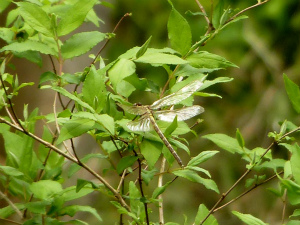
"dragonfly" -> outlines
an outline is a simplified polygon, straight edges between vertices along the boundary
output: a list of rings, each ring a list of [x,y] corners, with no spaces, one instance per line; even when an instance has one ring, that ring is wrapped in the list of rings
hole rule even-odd
[[[154,129],[162,141],[169,150],[176,160],[180,167],[184,167],[181,159],[167,139],[159,127],[156,122],[156,118],[163,121],[172,122],[177,116],[177,121],[182,121],[187,120],[204,112],[204,108],[198,105],[194,105],[189,107],[185,107],[178,109],[174,109],[160,110],[163,108],[169,106],[173,106],[188,98],[200,88],[203,84],[201,81],[197,80],[190,83],[179,90],[156,101],[151,105],[137,105],[137,104],[129,106],[129,105],[118,104],[124,111],[129,113],[135,115],[141,116],[138,121],[132,121],[126,124],[130,131],[140,131],[144,132]]]

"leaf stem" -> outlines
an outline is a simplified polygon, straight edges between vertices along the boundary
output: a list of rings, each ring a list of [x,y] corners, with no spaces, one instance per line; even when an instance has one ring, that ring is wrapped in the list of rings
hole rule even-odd
[[[159,204],[158,202],[159,206],[159,221],[160,225],[163,225],[164,223],[164,218],[163,201],[162,194],[158,196]],[[158,187],[162,187],[163,185],[163,175],[165,168],[166,163],[166,159],[164,156],[162,159],[160,171],[160,174],[158,178]]]

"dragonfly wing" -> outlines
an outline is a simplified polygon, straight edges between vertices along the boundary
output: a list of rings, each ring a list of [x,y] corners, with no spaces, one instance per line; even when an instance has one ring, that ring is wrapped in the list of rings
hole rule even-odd
[[[150,131],[152,129],[151,124],[150,118],[146,117],[143,117],[137,121],[132,121],[128,123],[127,122],[127,127],[132,131]]]
[[[190,96],[200,88],[203,84],[201,81],[197,80],[185,86],[179,90],[154,102],[151,106],[152,109],[158,109],[163,107],[177,104]]]
[[[147,109],[143,106],[138,106],[136,105],[130,106],[117,103],[117,105],[121,107],[124,111],[129,113],[131,114],[138,115],[142,115],[146,113],[147,111]]]
[[[170,110],[156,111],[155,114],[158,118],[160,120],[171,122],[175,119],[176,115],[178,121],[182,121],[187,120],[199,114],[204,112],[204,108],[200,106],[196,105],[195,106],[187,107],[180,109],[174,110]]]

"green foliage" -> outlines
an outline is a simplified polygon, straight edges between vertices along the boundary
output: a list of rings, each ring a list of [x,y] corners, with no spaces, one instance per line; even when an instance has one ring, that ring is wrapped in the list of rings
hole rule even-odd
[[[95,30],[76,33],[76,29],[88,21],[98,27],[101,20],[94,10],[96,5],[106,6],[111,4],[94,0],[39,1],[35,0],[16,2],[14,10],[12,1],[7,0],[0,3],[0,11],[9,10],[5,27],[0,27],[0,38],[6,43],[0,48],[1,101],[0,133],[4,142],[5,157],[0,166],[0,197],[4,203],[0,211],[0,221],[11,220],[17,224],[82,224],[97,223],[148,224],[193,224],[216,225],[220,222],[212,215],[226,206],[221,204],[234,188],[238,190],[247,175],[244,186],[246,190],[237,197],[232,197],[230,203],[272,180],[278,181],[278,189],[267,188],[275,197],[293,206],[294,211],[287,224],[298,224],[294,217],[299,217],[300,191],[300,150],[296,133],[300,130],[299,126],[288,120],[281,121],[279,133],[275,131],[268,133],[272,143],[266,148],[257,145],[254,149],[249,148],[247,137],[242,129],[236,129],[235,138],[221,132],[203,135],[200,141],[209,140],[221,150],[208,150],[202,145],[196,148],[190,148],[189,144],[191,133],[199,137],[199,118],[195,125],[184,120],[202,117],[203,108],[193,103],[195,99],[206,102],[204,117],[213,113],[208,106],[207,97],[222,97],[217,88],[234,79],[224,76],[224,70],[239,67],[224,57],[208,51],[202,47],[214,41],[224,28],[247,17],[240,14],[250,9],[267,3],[259,1],[254,6],[239,10],[230,9],[223,0],[211,5],[208,12],[198,0],[199,11],[182,14],[176,4],[169,1],[168,18],[163,21],[171,47],[155,48],[155,34],[146,36],[144,44],[126,50],[113,59],[102,52],[112,38],[119,38],[118,34],[103,33]],[[208,193],[220,194],[216,176],[211,167],[226,171],[223,163],[213,164],[213,157],[225,157],[228,152],[240,158],[246,170],[219,199],[215,205],[202,199],[194,216],[185,209],[184,222],[164,222],[163,208],[168,198],[164,198],[178,183],[187,182],[196,189],[201,188]],[[34,82],[20,82],[11,60],[15,57],[21,57],[42,67],[42,60],[49,60],[53,71],[42,71],[38,82],[41,99],[47,89],[54,97],[54,102],[47,99],[45,103],[51,106],[52,112],[47,114],[25,103],[22,118],[16,111],[15,99],[23,90],[32,88]],[[295,112],[300,113],[300,87],[284,74],[283,79],[288,97]],[[93,49],[98,51],[97,55],[91,55],[93,61],[82,71],[75,73],[65,69],[66,62],[73,64],[79,56],[84,57]],[[233,215],[247,224],[268,224],[250,214],[233,211]],[[206,21],[206,30],[200,36],[194,35],[193,24],[200,17]],[[105,221],[102,209],[112,207],[121,217],[111,216],[111,221]],[[89,135],[96,147],[91,152],[88,144],[77,145],[81,139]],[[82,220],[73,220],[82,212],[93,214],[96,222],[87,217]],[[93,205],[82,205],[83,198],[93,193]],[[149,95],[155,103],[147,105],[133,104],[137,99],[147,103]],[[287,152],[285,157],[271,150],[278,148]],[[160,71],[166,78],[156,80],[156,71]],[[121,28],[126,14],[120,21],[113,32]],[[191,192],[186,188],[183,197]],[[222,113],[219,119],[216,124],[222,122]],[[214,205],[210,210],[204,205]],[[98,197],[104,195],[109,199],[109,205],[106,198]],[[206,127],[211,125],[204,121]],[[97,46],[102,41],[102,47]]]

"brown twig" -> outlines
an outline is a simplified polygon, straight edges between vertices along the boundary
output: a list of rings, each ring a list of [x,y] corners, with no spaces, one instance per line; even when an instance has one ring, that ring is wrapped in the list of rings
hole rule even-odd
[[[21,212],[11,200],[0,190],[0,198],[3,198],[12,208],[18,215],[21,219],[22,218],[22,214]]]
[[[262,182],[258,184],[256,184],[252,187],[241,194],[235,198],[219,207],[214,210],[213,213],[214,213],[219,210],[225,207],[239,199],[247,194],[258,187],[268,182],[277,177],[277,175],[279,175],[283,173],[283,171],[279,172],[279,173],[274,175]]]
[[[212,29],[213,31],[213,26],[208,16],[207,15],[207,14],[204,8],[200,2],[199,0],[195,0],[201,11],[204,15],[203,15],[207,23],[208,27],[208,28],[205,35],[209,34],[211,31]]]
[[[287,200],[286,202],[287,194],[287,189],[284,190],[283,200],[283,204],[282,217],[281,223],[284,224],[285,216],[286,212]]]
[[[93,66],[97,58],[101,53],[108,43],[109,43],[110,39],[107,39],[106,41],[100,49],[96,55],[93,61],[91,62],[90,66],[90,68],[92,64]],[[123,16],[118,22],[114,28],[112,32],[113,34],[116,31],[121,23],[126,17],[131,16],[131,13],[127,13],[123,15]]]
[[[145,210],[146,220],[147,225],[150,225],[149,217],[148,212],[148,206],[146,200],[145,202],[146,198],[144,194],[142,180],[143,182],[142,175],[142,167],[140,158],[138,158],[137,160],[138,162],[138,166],[139,164],[138,169],[139,167],[138,174],[138,181],[140,189],[141,195],[144,201],[143,203],[144,205]],[[136,156],[138,156],[138,154],[133,150]]]
[[[12,115],[14,119],[15,122],[22,128],[25,133],[27,132],[19,120],[14,109],[12,102],[8,95],[8,93],[6,89],[6,87],[4,83],[4,81],[2,77],[2,73],[0,76],[0,78],[1,84],[5,93],[5,95],[10,106]],[[8,115],[10,116],[9,112]],[[2,62],[5,63],[5,62],[6,61]]]
[[[164,223],[164,215],[163,204],[163,200],[162,195],[159,195],[158,197],[159,203],[158,201],[159,207],[159,221],[160,225],[163,225]],[[163,173],[165,169],[166,162],[166,158],[164,156],[162,159],[160,171],[160,174],[158,178],[158,187],[162,187],[163,185]]]
[[[264,4],[268,2],[270,0],[266,0],[262,2],[259,2],[256,4],[246,8],[237,13],[226,21],[224,24],[224,25],[235,19],[237,17],[247,11],[251,9],[259,6]]]

